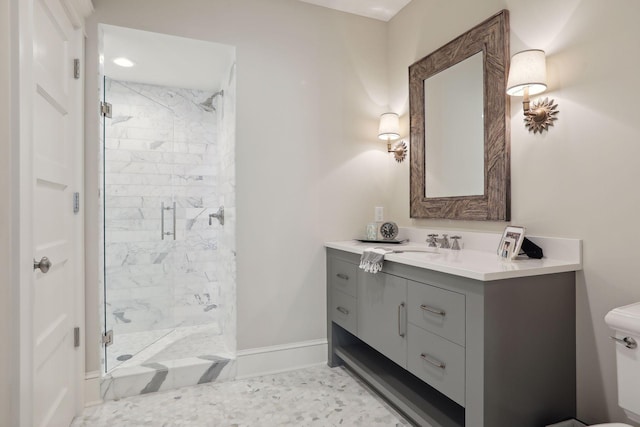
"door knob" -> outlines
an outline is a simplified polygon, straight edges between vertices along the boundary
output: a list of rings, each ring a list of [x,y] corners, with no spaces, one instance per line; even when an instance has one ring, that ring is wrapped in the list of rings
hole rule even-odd
[[[33,267],[34,271],[39,268],[42,273],[47,273],[49,270],[52,264],[50,260],[46,257],[42,257],[40,261],[38,262],[34,260],[34,261]]]

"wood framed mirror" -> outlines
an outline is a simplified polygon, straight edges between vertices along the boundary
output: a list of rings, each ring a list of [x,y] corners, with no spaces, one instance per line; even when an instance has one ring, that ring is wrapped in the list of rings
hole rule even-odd
[[[442,218],[464,220],[510,220],[510,152],[509,99],[506,93],[509,58],[509,10],[503,10],[415,63],[409,67],[410,132],[411,136],[410,167],[410,217],[415,218]]]

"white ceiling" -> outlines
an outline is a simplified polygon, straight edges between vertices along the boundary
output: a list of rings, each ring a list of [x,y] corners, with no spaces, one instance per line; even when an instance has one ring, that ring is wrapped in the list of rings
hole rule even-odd
[[[377,19],[383,21],[388,21],[399,12],[402,8],[408,4],[411,0],[299,0],[301,1],[337,10],[367,17]]]
[[[235,49],[227,45],[108,25],[102,25],[104,68],[105,75],[113,79],[158,85],[163,86],[216,91],[220,89],[222,81],[228,78],[228,72],[235,56]],[[113,64],[113,58],[126,57],[135,63],[135,67],[125,68]]]

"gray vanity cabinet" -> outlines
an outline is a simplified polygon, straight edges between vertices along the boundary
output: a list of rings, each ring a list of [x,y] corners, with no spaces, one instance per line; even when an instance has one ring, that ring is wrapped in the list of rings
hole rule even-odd
[[[567,272],[489,281],[481,281],[393,262],[385,261],[383,272],[376,274],[366,273],[358,268],[360,255],[327,248],[327,272],[328,364],[333,367],[344,364],[368,383],[417,425],[439,427],[459,426],[476,427],[539,427],[576,416],[575,339],[575,272]]]
[[[406,369],[407,351],[407,329],[406,316],[407,280],[399,277],[383,273],[370,274],[360,271],[358,275],[357,317],[358,329],[357,337],[400,366]]]

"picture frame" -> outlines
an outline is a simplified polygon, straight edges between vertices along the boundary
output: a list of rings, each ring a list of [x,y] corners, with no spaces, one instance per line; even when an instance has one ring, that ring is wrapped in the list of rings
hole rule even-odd
[[[500,258],[510,260],[516,258],[520,252],[521,247],[525,237],[525,228],[520,226],[507,226],[504,231],[497,250],[497,254]]]

